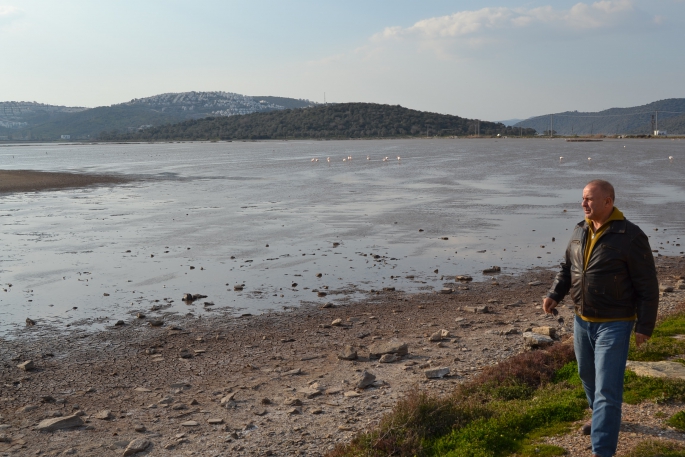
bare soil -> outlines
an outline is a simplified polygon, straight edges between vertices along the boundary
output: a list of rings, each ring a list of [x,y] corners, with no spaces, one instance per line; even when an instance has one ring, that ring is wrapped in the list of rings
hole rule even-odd
[[[560,321],[541,312],[540,304],[554,274],[548,270],[534,270],[520,276],[499,275],[484,283],[446,282],[455,292],[406,294],[399,290],[370,292],[365,300],[325,309],[304,305],[289,311],[267,313],[257,316],[202,318],[167,315],[161,327],[151,326],[146,317],[92,333],[28,326],[20,336],[0,341],[0,455],[123,455],[127,444],[138,437],[150,441],[149,447],[138,455],[172,456],[323,455],[337,444],[349,441],[357,432],[372,426],[410,391],[419,389],[443,395],[484,368],[523,350],[522,332],[536,326],[555,326],[561,340],[572,332],[572,307],[561,304]],[[669,429],[663,421],[683,405],[648,404],[626,406],[619,456],[647,437],[683,440],[683,434]],[[408,343],[409,354],[392,364],[368,358],[369,345],[394,339]],[[589,439],[575,432],[548,440],[567,449],[570,456],[589,456]],[[661,283],[672,284],[685,272],[684,258],[657,257]],[[75,428],[50,432],[37,432],[34,427],[44,419],[79,414],[85,424]],[[684,301],[685,290],[663,295],[660,312],[667,312]],[[363,370],[376,375],[376,384],[364,389],[354,388]],[[449,366],[450,374],[442,379],[427,379],[424,370]],[[346,344],[356,347],[359,357],[351,362],[337,358]],[[445,328],[451,335],[439,342],[428,341],[431,334]],[[34,361],[35,369],[23,372],[16,366],[28,360]],[[473,313],[468,307],[489,306],[489,313]],[[330,325],[338,318],[341,325]]]
[[[118,184],[129,182],[130,179],[115,176],[103,175],[47,172],[26,170],[0,170],[0,194],[12,192],[30,192],[84,187],[93,185]]]

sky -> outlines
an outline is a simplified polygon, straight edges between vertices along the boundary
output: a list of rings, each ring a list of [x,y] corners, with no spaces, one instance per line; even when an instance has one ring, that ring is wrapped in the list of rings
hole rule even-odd
[[[590,111],[639,105],[662,99],[685,97],[685,0],[516,1],[374,0],[327,1],[323,0],[191,0],[0,0],[0,101],[32,101],[60,105],[93,107],[114,104],[167,92],[218,91],[299,98],[332,102],[367,102],[402,105],[409,108],[487,120],[503,120],[571,110]]]

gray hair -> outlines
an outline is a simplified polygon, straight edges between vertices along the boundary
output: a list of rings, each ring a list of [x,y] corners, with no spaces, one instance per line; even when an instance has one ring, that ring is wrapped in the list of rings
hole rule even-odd
[[[609,196],[612,200],[612,202],[615,202],[615,191],[613,185],[607,181],[599,179],[595,179],[587,183],[587,186],[594,186],[599,188],[605,196]]]

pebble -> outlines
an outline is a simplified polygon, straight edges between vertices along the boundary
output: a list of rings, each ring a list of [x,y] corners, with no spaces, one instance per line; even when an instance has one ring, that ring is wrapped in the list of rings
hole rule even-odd
[[[333,320],[331,324],[333,326],[341,326],[343,321],[342,320],[341,318],[336,318],[338,319]]]
[[[95,414],[93,417],[97,419],[104,420],[109,420],[113,418],[113,416],[110,410],[102,410]]]
[[[39,431],[52,431],[56,430],[72,428],[84,425],[83,421],[80,416],[75,415],[71,415],[73,416],[68,416],[50,419],[46,419],[42,421],[37,425],[36,430]]]
[[[127,446],[123,454],[124,457],[130,456],[143,451],[148,448],[151,444],[151,442],[147,440],[142,438],[138,438],[131,441]]]
[[[450,373],[450,368],[448,367],[443,367],[441,368],[429,369],[424,371],[426,378],[430,379],[434,379],[441,378],[445,376]]]
[[[181,422],[181,426],[188,427],[194,427],[199,426],[199,424],[198,422],[193,420],[189,420],[182,423]]]
[[[34,369],[35,367],[34,362],[30,360],[28,360],[16,366],[20,369],[24,371],[30,371]]]
[[[356,350],[355,350],[353,346],[349,345],[346,345],[338,356],[338,359],[343,360],[353,360],[357,359],[358,355]]]
[[[399,358],[396,354],[384,354],[379,360],[380,363],[391,363],[395,362],[400,359]]]
[[[376,376],[369,372],[365,370],[364,370],[358,379],[356,383],[356,387],[360,389],[364,389],[370,386],[375,382],[376,378]]]

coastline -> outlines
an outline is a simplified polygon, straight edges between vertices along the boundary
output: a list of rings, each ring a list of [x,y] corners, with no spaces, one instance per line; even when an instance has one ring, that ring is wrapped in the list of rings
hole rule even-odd
[[[27,170],[0,170],[0,194],[18,192],[31,192],[72,188],[77,188],[98,185],[119,184],[130,182],[132,179],[108,175],[87,174],[83,174],[60,172],[50,172]]]
[[[110,449],[120,454],[131,439],[144,438],[152,443],[148,450],[159,456],[194,452],[199,455],[321,455],[375,423],[409,391],[419,389],[435,394],[448,394],[452,386],[469,379],[481,369],[522,351],[521,331],[537,326],[555,326],[563,339],[571,332],[572,310],[567,304],[559,309],[565,325],[542,313],[539,304],[554,275],[550,270],[536,269],[517,276],[499,275],[496,280],[479,283],[445,282],[445,286],[455,289],[452,294],[426,293],[408,294],[393,290],[371,293],[362,301],[326,308],[304,305],[289,311],[270,312],[258,316],[198,318],[192,315],[166,315],[162,327],[151,327],[144,317],[94,333],[79,330],[66,333],[39,326],[25,328],[14,340],[4,340],[0,350],[0,361],[3,365],[0,387],[0,427],[9,440],[0,443],[0,451],[54,455],[73,449],[77,455],[93,455]],[[407,343],[409,353],[398,362],[382,364],[368,357],[370,346],[396,339]],[[44,418],[81,413],[84,426],[46,434],[32,430]],[[680,257],[656,257],[660,282],[669,284],[685,273],[685,260]],[[666,312],[685,300],[685,290],[663,295],[660,312]],[[356,380],[365,370],[374,374],[378,383],[367,389],[355,389]],[[450,375],[442,379],[426,380],[424,368],[450,367]],[[356,347],[360,358],[352,361],[337,359],[346,344]],[[439,342],[430,342],[429,336],[444,328],[452,334]],[[25,373],[15,366],[30,359],[37,367]],[[473,313],[472,307],[490,307],[489,313]],[[624,437],[622,446],[633,438]]]

